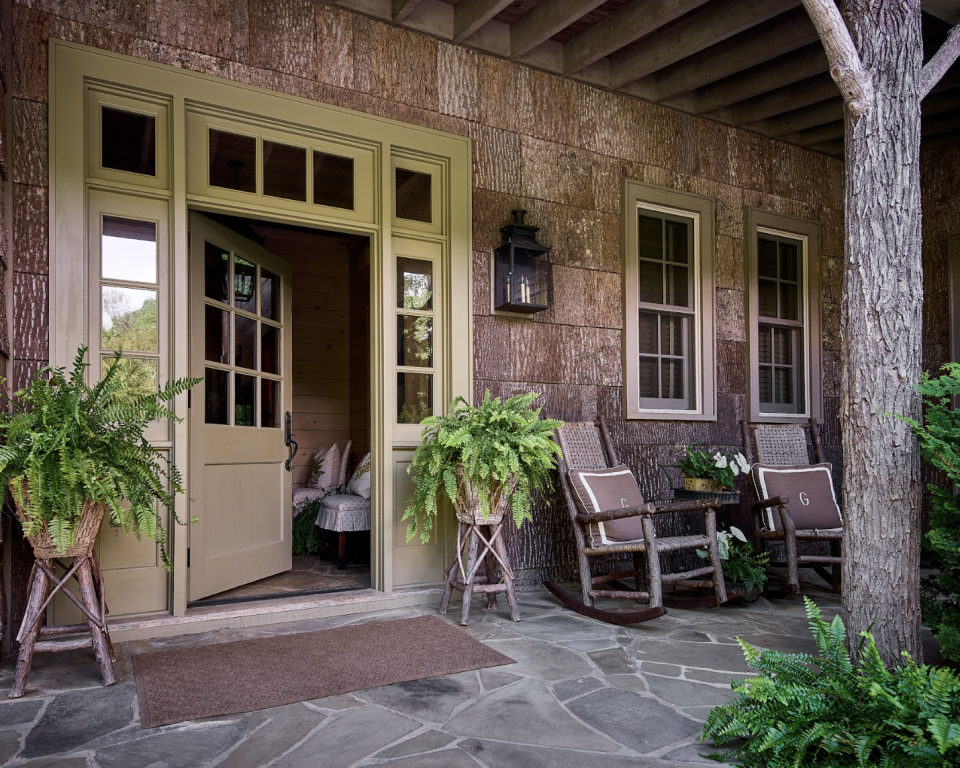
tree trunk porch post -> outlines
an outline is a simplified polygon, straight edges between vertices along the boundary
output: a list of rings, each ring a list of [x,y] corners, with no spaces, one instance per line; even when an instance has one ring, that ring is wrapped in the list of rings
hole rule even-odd
[[[497,593],[506,593],[512,621],[520,621],[519,609],[505,545],[501,535],[503,523],[494,523],[487,525],[458,521],[458,540],[456,553],[446,571],[446,583],[439,609],[440,614],[446,614],[453,590],[460,590],[463,594],[460,626],[468,626],[472,594],[476,592],[487,594],[487,608],[495,608]],[[496,582],[496,564],[500,564],[501,580]],[[466,563],[462,556],[466,548]],[[485,566],[481,575],[481,565]],[[486,529],[485,536],[481,529]]]
[[[8,698],[20,698],[24,693],[34,654],[38,652],[57,652],[92,646],[100,668],[104,686],[116,683],[112,662],[116,660],[105,619],[108,610],[105,603],[103,576],[93,551],[89,555],[78,556],[70,567],[55,559],[36,559],[30,581],[30,591],[25,613],[18,637],[20,645],[14,683]],[[44,611],[57,592],[65,594],[83,613],[87,623],[63,626],[42,626]],[[80,599],[75,596],[65,585],[73,577],[80,585]],[[69,637],[47,640],[41,639],[50,636],[71,635],[89,631],[89,637]],[[64,570],[64,577],[58,577],[55,570],[57,566]]]

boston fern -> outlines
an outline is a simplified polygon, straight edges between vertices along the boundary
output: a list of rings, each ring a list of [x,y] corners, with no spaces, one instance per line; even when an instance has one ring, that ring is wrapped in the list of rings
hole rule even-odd
[[[846,630],[839,616],[828,624],[812,601],[805,597],[806,611],[818,649],[817,657],[757,649],[740,640],[749,667],[757,671],[757,677],[731,682],[739,698],[714,710],[706,721],[701,740],[712,738],[719,746],[730,740],[747,739],[731,753],[710,756],[719,761],[740,760],[744,766],[776,768],[816,766],[820,768],[944,768],[960,766],[960,679],[951,669],[917,665],[904,653],[904,664],[890,671],[885,668],[870,632],[865,632],[853,665],[845,644]]]
[[[74,546],[77,526],[85,500],[106,504],[112,524],[138,536],[143,533],[160,545],[162,560],[169,570],[172,566],[165,548],[165,532],[157,511],[157,503],[169,509],[175,522],[180,522],[174,510],[175,497],[185,492],[179,471],[145,440],[144,433],[150,422],[159,419],[181,420],[163,405],[200,381],[188,378],[169,383],[160,392],[132,397],[125,393],[122,366],[113,363],[101,381],[91,388],[84,381],[86,347],[79,349],[69,373],[63,368],[47,367],[39,370],[27,388],[3,396],[13,412],[0,411],[0,488],[10,487],[18,505],[25,515],[24,533],[32,537],[46,526],[54,543],[60,550]]]
[[[483,519],[489,517],[493,500],[506,492],[518,529],[524,520],[530,519],[531,492],[549,486],[549,476],[562,452],[551,437],[562,422],[540,418],[540,408],[532,409],[532,404],[541,395],[533,392],[512,397],[502,402],[487,391],[480,406],[474,407],[461,397],[455,398],[447,416],[435,416],[425,419],[421,445],[416,450],[412,461],[414,496],[402,519],[408,520],[407,541],[414,537],[419,527],[422,542],[429,541],[439,503],[444,495],[454,504],[457,499],[460,482],[469,482],[476,491]]]

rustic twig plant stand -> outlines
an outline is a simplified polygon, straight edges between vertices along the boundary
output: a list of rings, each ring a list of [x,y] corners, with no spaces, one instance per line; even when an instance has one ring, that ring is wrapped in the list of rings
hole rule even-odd
[[[92,646],[100,668],[104,686],[116,683],[113,667],[115,656],[106,623],[107,606],[105,601],[103,576],[93,546],[106,505],[88,503],[77,531],[76,546],[62,551],[55,547],[46,528],[39,534],[29,537],[36,556],[30,579],[30,590],[23,622],[16,638],[20,645],[14,683],[8,698],[17,698],[23,695],[35,652],[58,652]],[[86,623],[60,626],[43,626],[44,611],[59,591],[78,607],[86,619]],[[70,579],[76,579],[80,589],[79,597],[68,588]],[[70,558],[74,560],[69,566],[59,558]],[[57,575],[58,566],[63,572],[62,576]],[[78,632],[90,634],[77,637]]]
[[[463,597],[460,625],[468,626],[472,593],[487,594],[487,608],[495,608],[497,593],[505,593],[513,621],[521,620],[513,581],[513,577],[502,535],[502,517],[495,522],[492,516],[485,524],[479,517],[475,520],[459,519],[457,551],[446,572],[446,583],[439,610],[442,615],[447,612],[453,589],[461,590]],[[497,563],[500,568],[500,579],[497,578]],[[485,566],[481,574],[481,565]]]

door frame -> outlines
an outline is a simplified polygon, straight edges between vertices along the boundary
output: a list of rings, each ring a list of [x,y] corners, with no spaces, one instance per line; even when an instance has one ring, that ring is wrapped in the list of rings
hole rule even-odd
[[[420,438],[390,416],[396,395],[389,382],[395,379],[395,333],[387,323],[392,319],[394,236],[439,243],[445,264],[444,365],[434,404],[442,411],[456,394],[472,399],[473,379],[472,328],[472,172],[470,139],[336,107],[306,99],[51,38],[49,46],[50,258],[50,363],[65,365],[90,335],[88,297],[75,286],[88,284],[89,259],[83,242],[88,191],[100,188],[169,201],[171,327],[170,378],[189,375],[188,223],[190,210],[221,213],[369,236],[371,283],[370,350],[371,446],[373,457],[371,555],[373,587],[387,593],[406,585],[396,578],[394,563],[400,514],[394,496],[396,455],[408,456]],[[374,205],[369,221],[339,216],[327,209],[315,211],[260,197],[246,202],[233,195],[190,190],[186,163],[190,113],[217,109],[239,117],[259,114],[258,123],[275,123],[323,134],[324,139],[369,147],[373,157]],[[164,189],[104,173],[92,174],[87,159],[91,126],[88,89],[104,87],[134,99],[157,101],[170,117],[163,150],[169,157],[168,186]],[[430,167],[443,197],[440,219],[427,226],[396,219],[394,212],[393,164],[399,160],[404,165],[421,162]],[[170,610],[175,616],[186,613],[188,529],[171,526],[171,552],[176,566],[170,580]],[[190,447],[187,420],[171,427],[169,445],[189,489]],[[173,402],[176,415],[189,417],[186,393]],[[451,534],[438,542],[446,561],[453,553]],[[177,500],[181,519],[189,507],[189,492]],[[436,583],[443,581],[442,569],[436,573]]]

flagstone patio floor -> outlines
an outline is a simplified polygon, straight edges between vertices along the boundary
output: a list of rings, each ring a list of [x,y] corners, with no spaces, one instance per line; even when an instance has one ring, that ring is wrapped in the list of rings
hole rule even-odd
[[[801,599],[733,603],[720,609],[671,610],[663,618],[633,627],[617,627],[575,615],[544,592],[521,593],[521,622],[510,622],[505,606],[486,612],[475,599],[468,633],[516,661],[511,665],[404,683],[238,715],[230,715],[147,730],[141,728],[130,656],[155,649],[198,645],[436,613],[430,606],[118,644],[118,685],[102,688],[90,650],[37,656],[26,696],[16,701],[0,700],[0,764],[15,768],[261,768],[344,768],[389,764],[397,768],[676,768],[717,764],[700,756],[713,748],[697,743],[701,725],[713,707],[731,698],[729,679],[747,672],[736,636],[754,645],[788,651],[812,650]],[[836,613],[839,599],[824,590],[809,590],[828,617]],[[0,669],[0,692],[11,685],[13,660],[6,659]],[[458,605],[445,619],[457,624]]]

